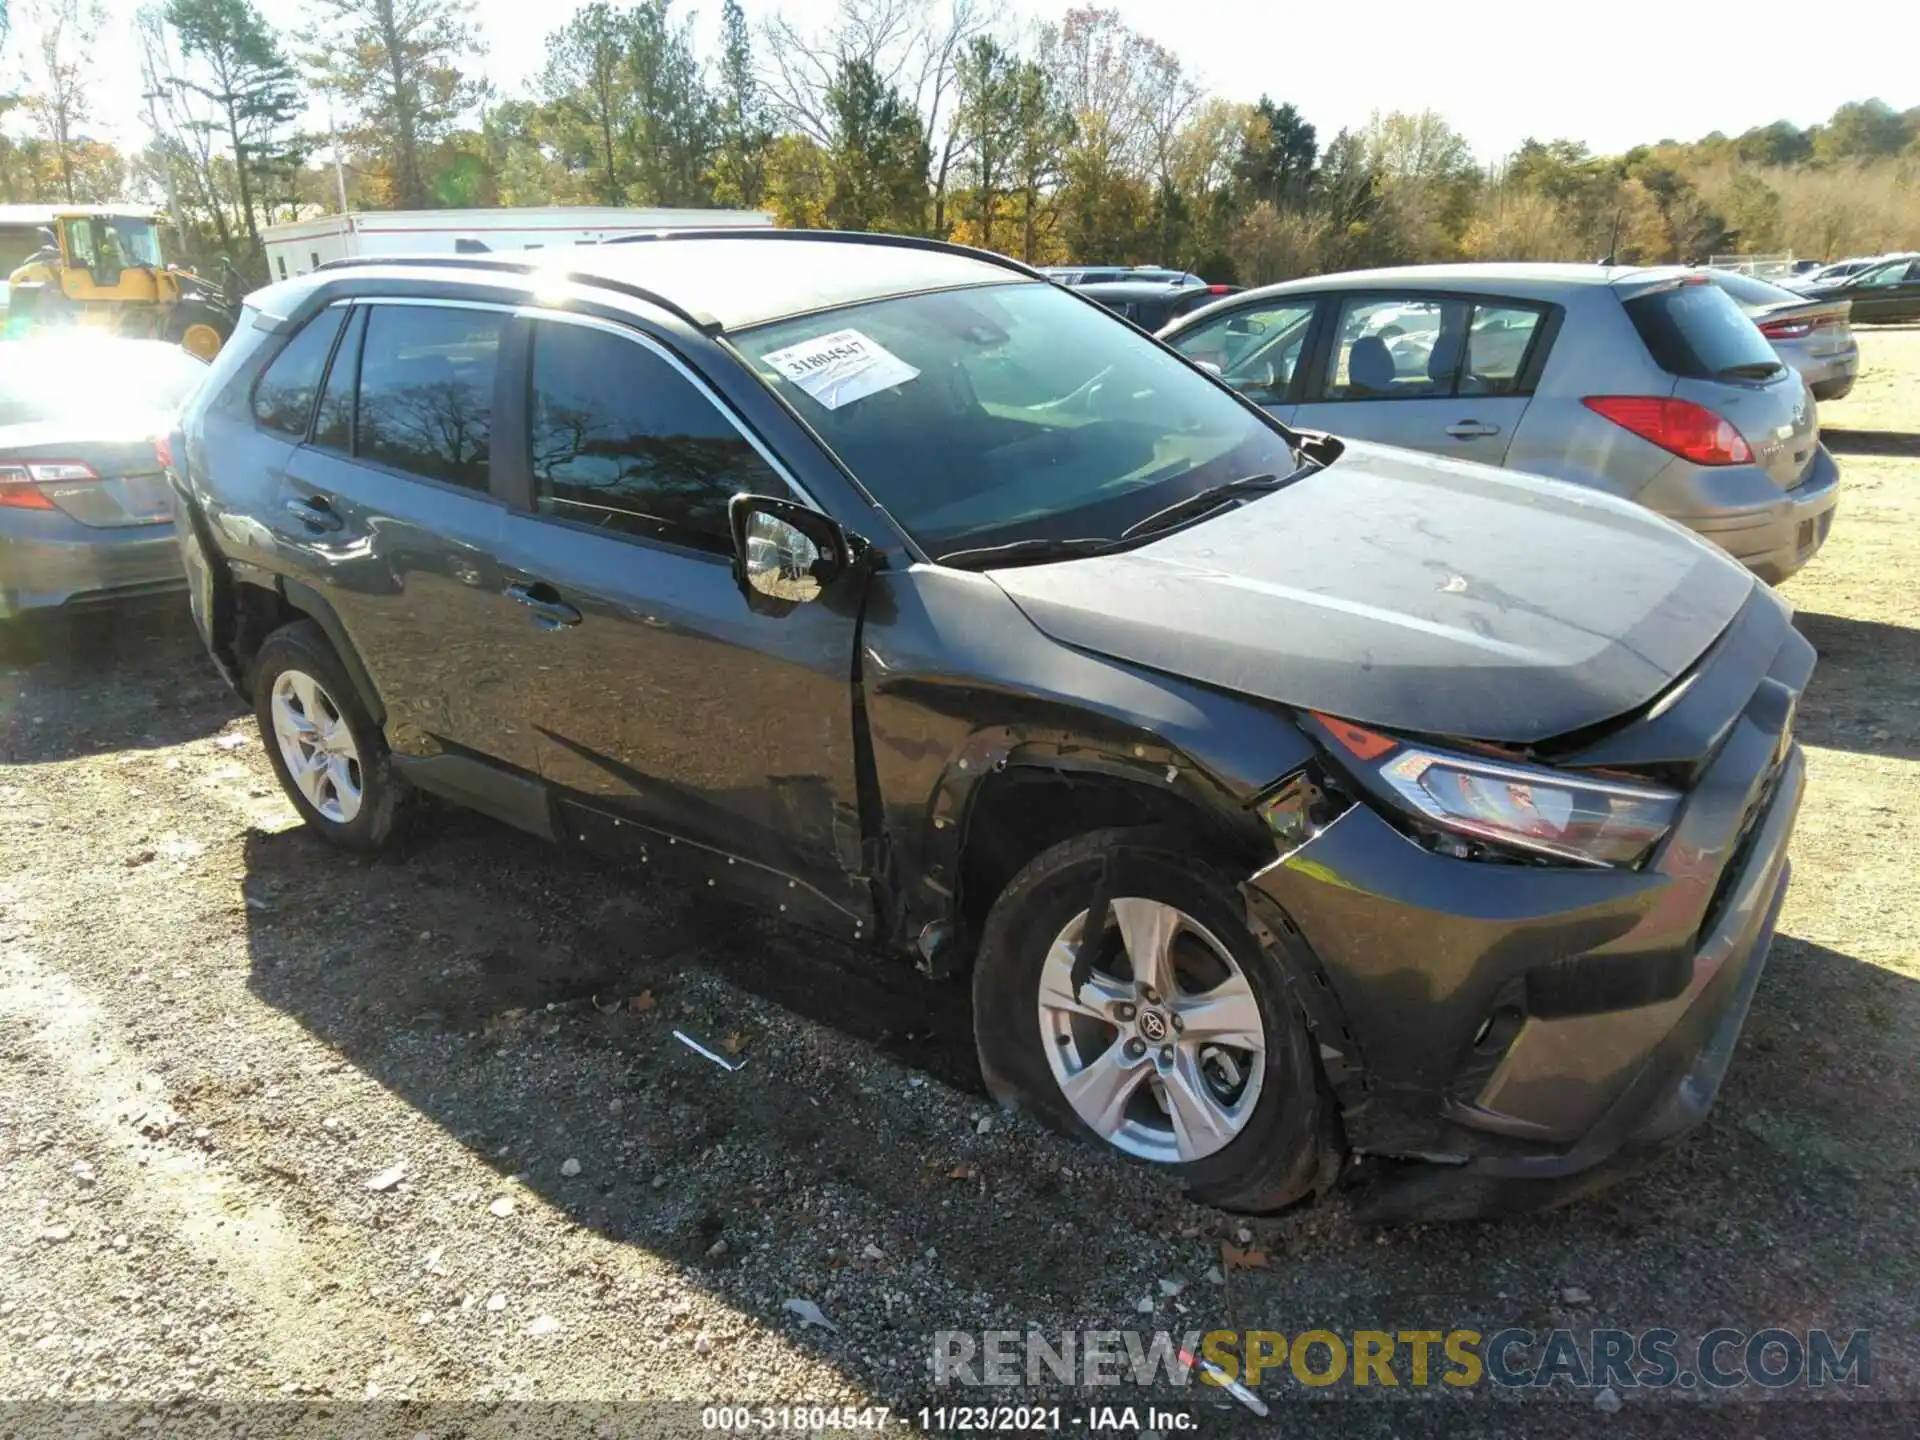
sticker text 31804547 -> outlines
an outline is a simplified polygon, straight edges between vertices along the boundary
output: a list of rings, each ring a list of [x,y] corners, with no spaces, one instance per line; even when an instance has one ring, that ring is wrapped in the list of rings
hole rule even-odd
[[[920,372],[861,332],[847,328],[766,354],[762,359],[814,400],[831,411],[880,391],[898,386],[916,378]]]

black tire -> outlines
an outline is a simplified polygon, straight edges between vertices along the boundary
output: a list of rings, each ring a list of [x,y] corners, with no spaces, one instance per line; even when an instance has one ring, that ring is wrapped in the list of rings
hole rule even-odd
[[[251,668],[255,712],[264,744],[277,778],[306,825],[329,842],[344,849],[366,853],[384,848],[395,835],[408,794],[393,772],[390,753],[379,727],[371,720],[353,684],[319,625],[306,619],[275,630],[260,646]],[[276,681],[288,671],[300,671],[318,683],[332,707],[350,731],[359,762],[360,800],[358,811],[344,822],[322,814],[302,791],[289,770],[276,733],[271,708]]]
[[[1265,1030],[1266,1063],[1260,1096],[1240,1133],[1215,1154],[1177,1166],[1190,1197],[1224,1209],[1250,1213],[1275,1211],[1302,1198],[1333,1173],[1339,1145],[1305,1027],[1278,962],[1265,952],[1246,927],[1243,907],[1227,880],[1195,859],[1192,838],[1162,829],[1104,829],[1077,837],[1044,851],[1015,876],[994,904],[982,934],[973,980],[976,1039],[983,1076],[999,1102],[1032,1114],[1060,1132],[1104,1145],[1062,1094],[1046,1053],[1038,1007],[1040,976],[1052,941],[1088,903],[1100,865],[1108,862],[1113,896],[1137,896],[1173,904],[1197,920],[1227,947],[1255,992]]]

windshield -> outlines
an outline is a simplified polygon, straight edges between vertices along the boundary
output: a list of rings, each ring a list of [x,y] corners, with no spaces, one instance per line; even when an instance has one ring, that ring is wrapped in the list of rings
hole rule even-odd
[[[126,217],[94,216],[65,221],[69,258],[72,263],[89,267],[124,268],[142,266],[159,268],[162,263],[157,227],[151,220]]]
[[[57,338],[0,344],[0,426],[62,419],[111,420],[137,412],[170,412],[190,395],[208,367],[178,347],[155,341]]]
[[[1034,539],[1108,538],[1185,496],[1243,476],[1296,468],[1287,435],[1178,358],[1100,310],[1049,283],[1023,282],[881,300],[745,331],[733,338],[765,381],[792,404],[876,499],[932,555]]]

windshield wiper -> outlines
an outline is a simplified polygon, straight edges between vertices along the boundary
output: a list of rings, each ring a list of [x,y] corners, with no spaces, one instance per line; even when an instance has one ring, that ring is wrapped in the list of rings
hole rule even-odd
[[[1784,370],[1784,365],[1778,361],[1759,361],[1742,363],[1722,368],[1716,373],[1719,378],[1743,378],[1766,379]]]
[[[1283,477],[1273,472],[1258,473],[1214,486],[1187,497],[1147,516],[1124,531],[1121,538],[1129,539],[1166,530],[1186,519],[1195,518],[1209,513],[1237,496],[1268,492],[1282,487],[1320,468],[1318,461],[1306,460],[1294,471]]]
[[[1092,537],[1062,539],[1030,537],[1000,545],[962,549],[935,556],[938,563],[956,568],[982,570],[999,566],[1078,558],[1105,553],[1122,546],[1119,540]]]

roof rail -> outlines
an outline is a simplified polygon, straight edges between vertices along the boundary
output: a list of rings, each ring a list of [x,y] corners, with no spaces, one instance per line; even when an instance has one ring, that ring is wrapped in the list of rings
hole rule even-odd
[[[381,266],[391,266],[468,271],[477,270],[526,275],[561,273],[569,280],[597,286],[655,305],[699,329],[716,332],[721,328],[715,317],[696,313],[659,292],[607,275],[554,263],[554,257],[564,253],[557,248],[540,260],[518,259],[500,253],[395,255],[374,255],[343,257],[322,262],[312,273]]]
[[[761,242],[827,240],[958,255],[983,261],[1034,278],[1047,278],[1033,267],[997,252],[924,237],[886,233],[742,226],[731,228],[670,229],[621,235],[599,242],[601,247],[698,239],[749,239]]]

